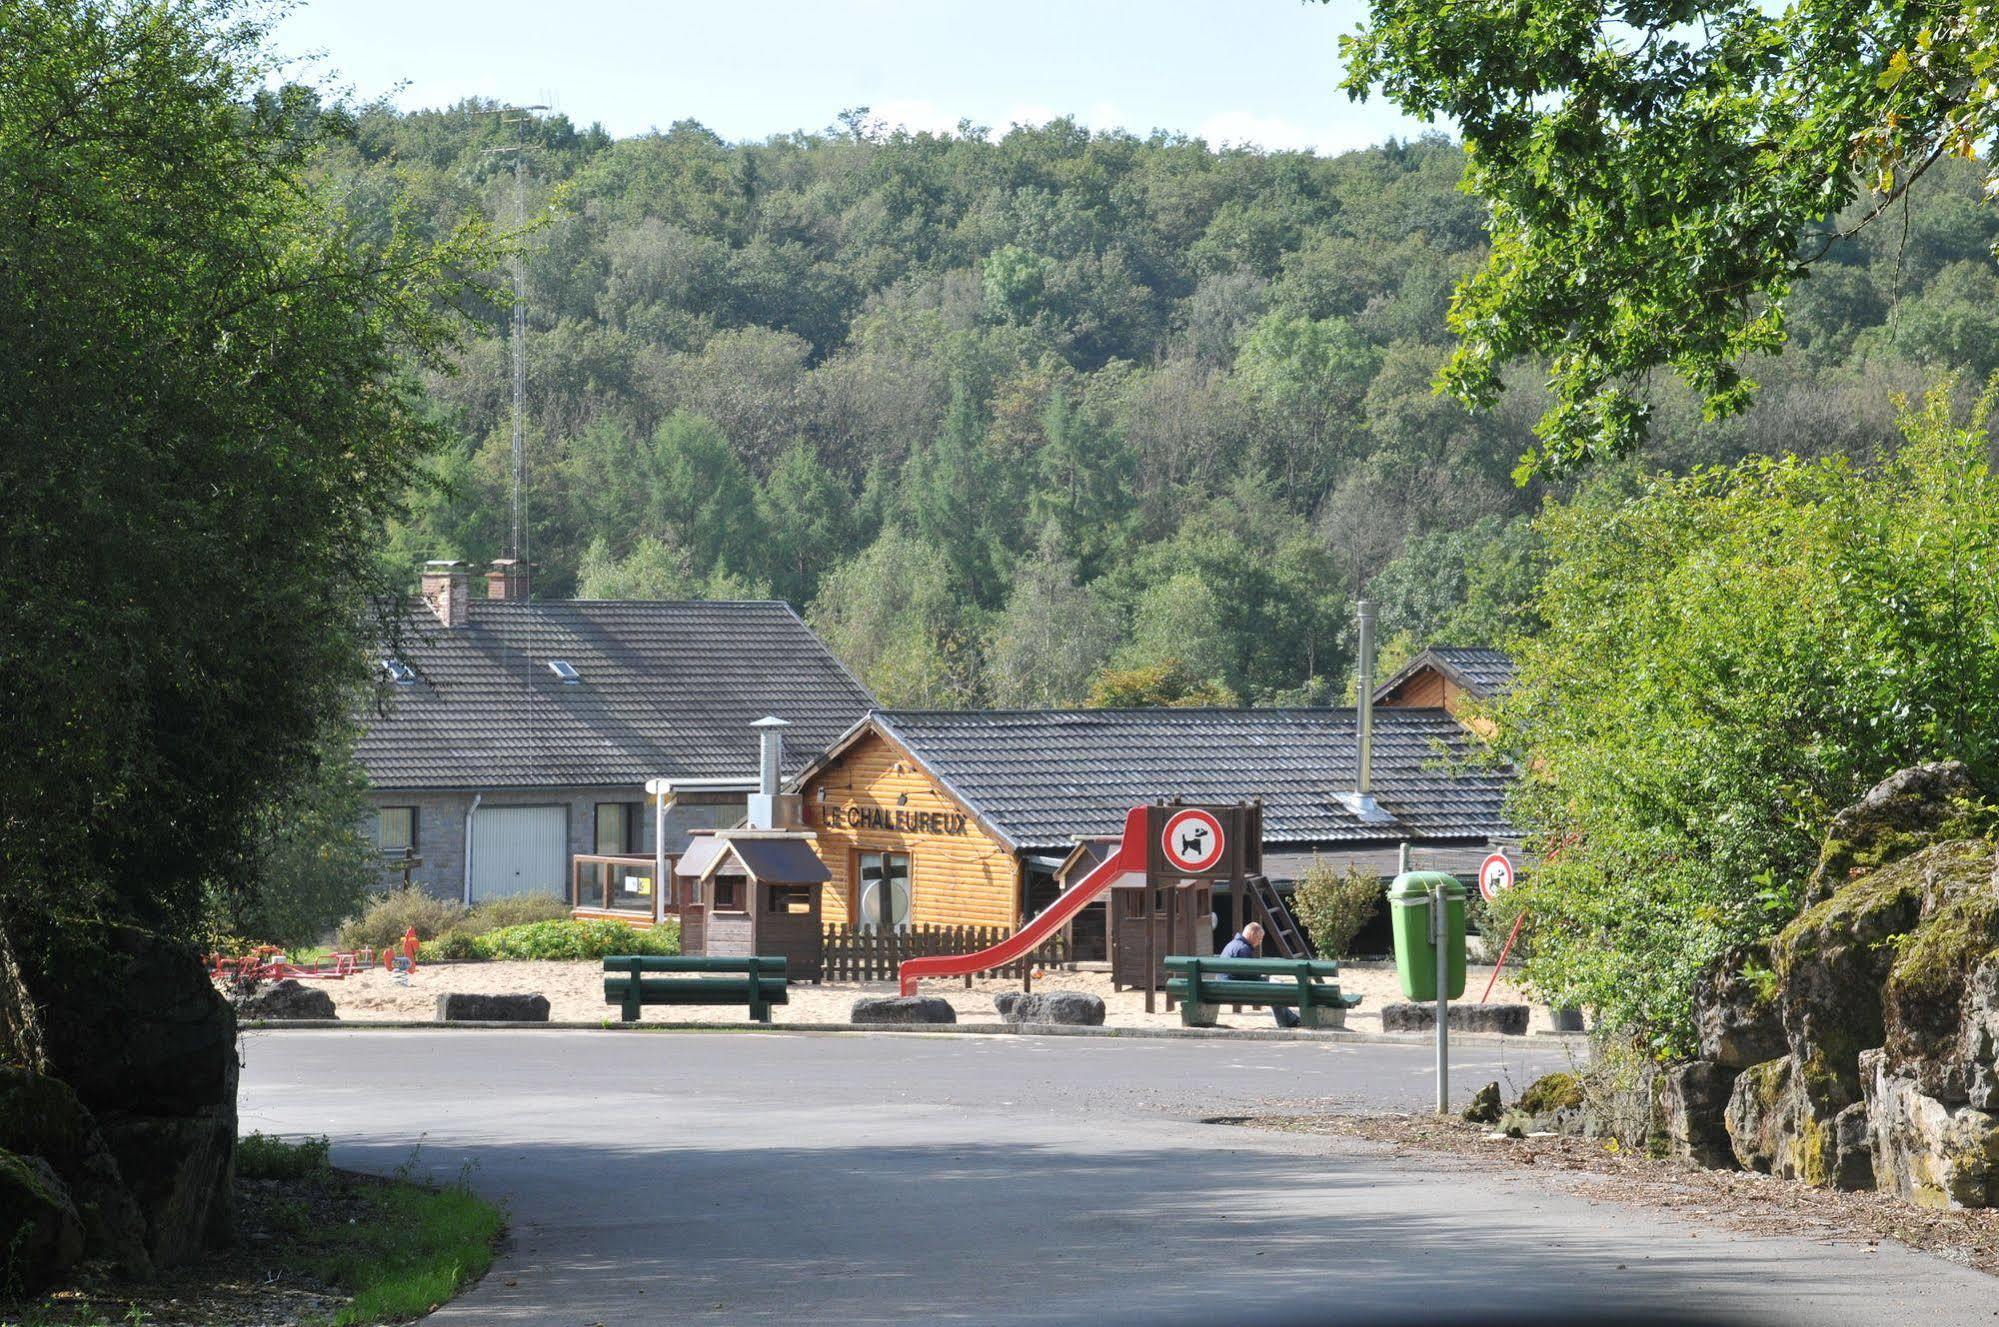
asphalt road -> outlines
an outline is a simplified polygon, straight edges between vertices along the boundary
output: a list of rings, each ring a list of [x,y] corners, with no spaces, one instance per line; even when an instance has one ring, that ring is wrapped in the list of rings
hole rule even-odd
[[[509,1207],[513,1234],[492,1274],[432,1320],[484,1324],[823,1323],[1170,1324],[1711,1321],[1812,1324],[1994,1322],[1999,1286],[1981,1274],[1901,1250],[1749,1236],[1565,1196],[1534,1181],[1434,1169],[1369,1145],[1202,1122],[1293,1102],[1422,1109],[1434,1092],[1429,1049],[1405,1045],[896,1035],[414,1031],[253,1033],[246,1037],[243,1128],[331,1135],[337,1163],[382,1172],[408,1162],[439,1179],[460,1176]],[[1516,1087],[1567,1060],[1562,1046],[1461,1047],[1452,1074],[1459,1096],[1496,1077]]]

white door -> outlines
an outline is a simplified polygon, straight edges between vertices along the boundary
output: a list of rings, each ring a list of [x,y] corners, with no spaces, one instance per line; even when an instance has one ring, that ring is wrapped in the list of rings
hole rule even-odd
[[[471,899],[474,903],[489,898],[520,894],[549,894],[566,898],[568,887],[567,809],[561,806],[531,807],[486,806],[473,813]]]

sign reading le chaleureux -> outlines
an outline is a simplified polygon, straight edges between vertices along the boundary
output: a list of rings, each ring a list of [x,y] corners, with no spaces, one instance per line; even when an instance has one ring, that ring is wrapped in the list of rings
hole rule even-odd
[[[825,827],[830,828],[874,829],[914,833],[929,833],[962,835],[967,832],[967,817],[964,813],[919,811],[848,804],[844,806],[827,806],[824,810]]]

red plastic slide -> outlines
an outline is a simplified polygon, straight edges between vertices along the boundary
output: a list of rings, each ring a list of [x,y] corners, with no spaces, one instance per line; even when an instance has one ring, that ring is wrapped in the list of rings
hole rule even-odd
[[[963,955],[938,955],[907,959],[899,966],[901,995],[914,995],[920,978],[958,976],[979,972],[1017,960],[1038,947],[1085,906],[1096,899],[1116,878],[1128,871],[1145,872],[1147,863],[1147,808],[1139,805],[1128,812],[1120,845],[1114,853],[1011,936],[990,948]]]

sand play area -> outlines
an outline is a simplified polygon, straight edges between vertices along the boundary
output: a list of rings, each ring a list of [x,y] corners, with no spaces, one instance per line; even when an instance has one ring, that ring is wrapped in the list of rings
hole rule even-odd
[[[617,1018],[617,1010],[603,1001],[603,974],[600,962],[500,961],[426,965],[401,986],[379,969],[345,980],[323,982],[342,1020],[433,1019],[436,995],[449,992],[542,994],[548,998],[555,1021],[590,1021]],[[1157,1012],[1146,1015],[1142,991],[1113,991],[1107,971],[1050,971],[1034,982],[1035,990],[1075,990],[1100,995],[1106,1002],[1107,1024],[1115,1026],[1179,1026],[1179,1014],[1165,1012],[1163,994],[1157,998]],[[772,1011],[777,1024],[846,1022],[855,998],[896,993],[890,983],[794,983],[790,989],[790,1003]],[[1345,965],[1341,978],[1342,989],[1365,998],[1348,1016],[1349,1028],[1378,1032],[1382,1003],[1400,999],[1392,966],[1383,962]],[[1021,987],[1018,981],[976,979],[968,991],[961,979],[927,981],[921,993],[949,999],[961,1022],[999,1023],[992,996]],[[746,1023],[742,1006],[647,1008],[645,1022]],[[1273,1023],[1268,1010],[1246,1010],[1239,1015],[1223,1010],[1221,1026],[1269,1027]],[[1469,972],[1465,999],[1475,1001],[1484,990],[1491,968],[1475,965]],[[1520,991],[1503,978],[1492,990],[1493,1001],[1522,1001]],[[1547,1009],[1534,1006],[1530,1030],[1543,1033],[1551,1027]]]

